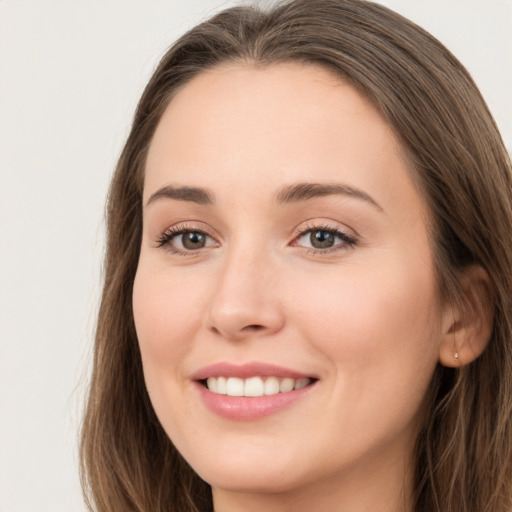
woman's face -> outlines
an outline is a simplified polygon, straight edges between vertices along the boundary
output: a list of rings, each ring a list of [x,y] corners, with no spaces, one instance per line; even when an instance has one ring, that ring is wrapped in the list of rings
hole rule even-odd
[[[313,65],[283,64],[260,68],[240,64],[217,68],[197,76],[176,95],[162,117],[149,150],[144,187],[143,240],[133,294],[134,314],[148,392],[165,431],[186,460],[218,492],[286,492],[323,484],[378,479],[402,480],[421,418],[421,405],[438,358],[443,313],[439,305],[427,230],[426,206],[411,180],[402,151],[392,130],[366,99],[327,71]]]

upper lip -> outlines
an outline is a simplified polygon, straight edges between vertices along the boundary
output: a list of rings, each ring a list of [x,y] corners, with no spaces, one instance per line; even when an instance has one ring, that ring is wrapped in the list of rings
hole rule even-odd
[[[250,362],[241,364],[237,364],[225,362],[219,362],[204,367],[200,369],[191,376],[191,380],[203,380],[212,377],[231,377],[246,378],[258,376],[263,377],[268,377],[272,376],[280,378],[291,378],[295,379],[304,378],[316,378],[316,377],[291,369],[272,364],[260,362]]]

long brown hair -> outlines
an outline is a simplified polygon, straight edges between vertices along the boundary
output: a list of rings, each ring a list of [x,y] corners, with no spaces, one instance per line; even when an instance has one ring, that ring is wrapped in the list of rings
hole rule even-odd
[[[375,105],[397,133],[410,159],[412,174],[428,204],[433,219],[432,240],[440,288],[447,300],[461,300],[462,294],[458,270],[469,264],[480,264],[491,277],[495,313],[492,337],[483,355],[470,365],[455,370],[438,365],[429,390],[426,422],[417,440],[414,495],[416,512],[510,512],[512,505],[512,206],[511,164],[495,124],[471,77],[453,55],[427,32],[383,6],[360,0],[290,0],[266,10],[249,7],[229,8],[191,30],[177,41],[164,56],[146,88],[137,109],[130,134],[115,171],[108,201],[107,247],[104,288],[98,320],[91,385],[82,431],[81,464],[84,491],[91,510],[152,512],[163,511],[195,512],[212,509],[211,491],[180,456],[158,422],[146,392],[132,313],[132,289],[141,242],[142,196],[145,160],[156,126],[173,95],[198,73],[224,62],[246,62],[258,66],[286,62],[314,63],[332,71],[356,88]]]

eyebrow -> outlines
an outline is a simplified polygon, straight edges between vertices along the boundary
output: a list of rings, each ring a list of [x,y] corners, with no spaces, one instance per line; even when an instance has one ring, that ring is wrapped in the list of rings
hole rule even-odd
[[[170,185],[161,188],[152,194],[148,200],[146,206],[154,202],[159,199],[164,198],[192,202],[202,205],[213,204],[213,194],[206,189],[194,187],[175,187]]]
[[[367,193],[357,188],[348,185],[337,183],[298,183],[287,186],[280,190],[276,197],[278,203],[290,203],[303,201],[320,197],[332,195],[343,195],[353,197],[367,202],[383,213],[383,208]]]
[[[277,203],[292,203],[304,201],[320,197],[332,195],[343,195],[353,197],[364,201],[372,205],[382,212],[383,208],[367,193],[357,188],[348,185],[337,183],[298,183],[283,187],[276,195]],[[204,188],[183,186],[178,187],[169,185],[159,189],[151,195],[146,204],[146,206],[154,202],[159,199],[164,198],[192,202],[202,205],[209,205],[214,203],[214,198],[213,193]]]

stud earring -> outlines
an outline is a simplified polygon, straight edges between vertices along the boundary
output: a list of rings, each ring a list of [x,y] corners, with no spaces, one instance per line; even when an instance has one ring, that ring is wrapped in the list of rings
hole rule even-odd
[[[454,353],[454,357],[457,361],[459,358],[459,353],[457,352]]]

